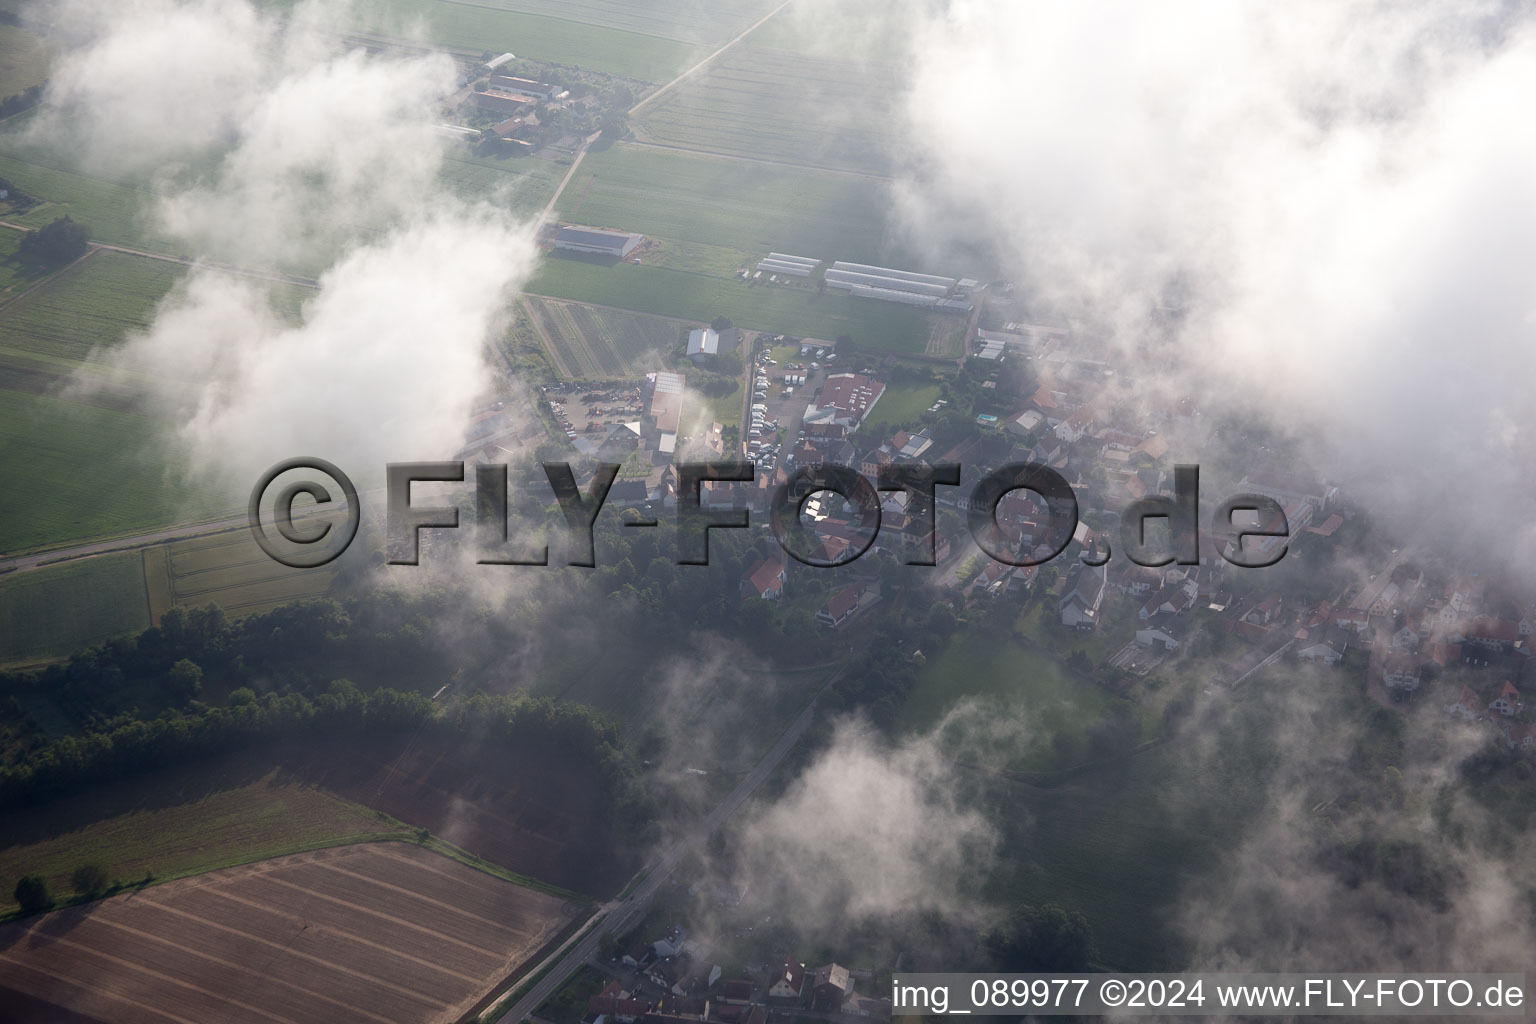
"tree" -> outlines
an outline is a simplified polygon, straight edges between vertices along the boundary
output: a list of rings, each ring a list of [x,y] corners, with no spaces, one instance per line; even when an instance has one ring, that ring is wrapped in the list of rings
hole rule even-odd
[[[13,891],[13,896],[24,914],[29,915],[39,913],[50,908],[54,903],[45,878],[37,874],[31,874],[20,879]]]
[[[106,869],[98,862],[87,862],[76,867],[72,875],[72,884],[75,892],[86,899],[95,899],[107,888],[109,881]]]
[[[201,692],[203,671],[198,664],[187,658],[182,658],[172,665],[167,675],[167,679],[173,693],[183,700],[191,700]]]
[[[1040,908],[1024,905],[1018,906],[1006,922],[987,936],[986,943],[998,970],[1019,973],[1066,971],[1077,972],[1086,971],[1097,954],[1090,927],[1081,913],[1066,911],[1052,903]]]
[[[89,233],[86,227],[75,222],[67,215],[53,221],[44,227],[23,235],[19,245],[19,254],[23,261],[38,267],[50,269],[65,265],[84,255],[88,245]]]
[[[838,335],[835,340],[834,351],[840,358],[845,359],[857,353],[858,347],[851,334],[844,333]]]
[[[605,140],[614,141],[623,137],[628,131],[628,112],[619,108],[607,112],[599,123],[602,136]]]
[[[731,329],[734,325],[731,319],[722,315],[715,318],[711,321],[711,329],[717,332],[722,332]]]

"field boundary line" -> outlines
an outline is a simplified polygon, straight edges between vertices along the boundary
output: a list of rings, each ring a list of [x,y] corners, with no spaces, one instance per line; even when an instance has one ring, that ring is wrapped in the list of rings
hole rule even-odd
[[[631,107],[627,114],[631,117],[676,86],[677,84],[699,72],[779,13],[794,0],[785,0],[781,4],[715,51],[665,84]]]
[[[896,180],[893,176],[874,172],[761,158],[720,152],[652,141],[633,139],[615,144],[620,146],[656,150],[696,157],[748,163],[788,170],[809,172],[821,174],[850,176],[891,183]]]

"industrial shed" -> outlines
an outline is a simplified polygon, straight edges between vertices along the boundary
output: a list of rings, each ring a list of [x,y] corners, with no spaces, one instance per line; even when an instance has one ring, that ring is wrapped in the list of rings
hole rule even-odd
[[[628,255],[644,240],[644,235],[580,226],[567,226],[561,228],[555,236],[554,248],[569,251],[609,255],[622,258]]]

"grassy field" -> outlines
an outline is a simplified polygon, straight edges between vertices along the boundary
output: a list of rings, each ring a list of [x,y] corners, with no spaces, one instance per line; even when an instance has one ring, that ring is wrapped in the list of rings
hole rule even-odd
[[[680,332],[687,324],[678,320],[535,297],[525,297],[520,305],[558,372],[567,379],[589,378],[608,379],[630,376],[666,368],[678,344]]]
[[[19,26],[0,23],[0,97],[10,96],[45,82],[53,48],[46,40]]]
[[[936,384],[891,383],[865,421],[865,427],[877,427],[883,432],[893,432],[898,429],[916,430],[921,424],[920,418],[939,396],[940,386]]]
[[[535,13],[494,8],[444,0],[366,0],[353,8],[353,22],[361,32],[396,39],[424,38],[442,46],[470,51],[513,52],[522,58],[581,67],[637,80],[664,83],[709,52],[697,44]]]
[[[48,877],[56,894],[69,894],[69,874],[80,862],[99,861],[111,877],[133,882],[148,872],[163,880],[321,846],[387,834],[405,838],[410,831],[399,823],[252,758],[159,771],[130,783],[118,783],[38,809],[0,815],[7,844],[0,851],[0,913],[12,909],[11,889],[18,876],[36,871]]]
[[[755,35],[702,72],[636,115],[636,135],[646,141],[689,149],[811,166],[883,174],[891,172],[897,142],[903,73],[900,64],[852,59],[846,54],[821,56],[755,46]]]
[[[243,529],[173,543],[164,550],[169,562],[169,591],[175,606],[190,607],[215,604],[234,616],[266,610],[291,601],[325,594],[336,576],[333,568],[293,569],[276,562],[261,552],[248,531]]]
[[[509,208],[519,215],[530,216],[541,213],[569,166],[568,160],[557,161],[525,157],[490,157],[477,155],[466,147],[453,146],[446,155],[440,177],[444,190],[464,200],[487,200]]]
[[[65,270],[24,297],[0,309],[0,449],[0,464],[10,479],[27,483],[0,493],[0,552],[12,552],[95,537],[119,535],[215,512],[223,504],[213,495],[166,478],[165,466],[184,463],[169,425],[137,410],[130,396],[117,389],[67,396],[61,389],[93,349],[111,347],[129,331],[149,324],[156,303],[183,271],[177,264],[109,252],[99,252]],[[285,293],[279,303],[294,300]]]
[[[18,254],[23,232],[0,229],[0,302],[23,291],[43,276],[39,271],[21,263]]]
[[[41,227],[66,214],[88,226],[93,240],[176,255],[189,255],[184,245],[152,230],[147,212],[157,197],[148,191],[29,161],[14,153],[14,140],[0,137],[0,176],[9,180],[15,187],[44,202],[24,214],[5,218],[28,227]]]
[[[131,534],[169,523],[206,516],[229,504],[214,494],[166,479],[164,467],[177,461],[178,449],[163,423],[135,413],[85,405],[62,399],[7,390],[0,394],[0,465],[9,479],[23,484],[0,489],[0,552],[13,554],[37,548],[94,538]]]
[[[960,759],[1011,770],[1042,771],[1072,766],[1058,764],[1050,740],[1058,733],[1079,733],[1100,715],[1106,700],[1101,690],[1068,674],[1051,659],[1031,649],[999,637],[984,643],[958,635],[954,644],[927,663],[902,708],[898,720],[900,729],[921,732],[935,727],[963,698],[977,699],[994,714],[1026,723],[1006,746],[990,745],[984,752],[951,745]],[[959,740],[958,733],[947,738]]]
[[[64,271],[31,294],[0,311],[0,349],[23,351],[82,362],[95,349],[117,345],[128,331],[149,326],[157,303],[185,273],[184,265],[108,251],[99,251]],[[2,232],[3,236],[15,237],[15,232]]]
[[[834,340],[840,333],[849,333],[867,350],[914,354],[923,351],[929,332],[926,318],[904,307],[827,292],[749,285],[743,282],[629,263],[605,266],[574,259],[545,258],[527,286],[528,292],[700,322],[725,314],[742,328]]]
[[[0,664],[28,663],[63,655],[118,634],[142,629],[150,625],[141,558],[137,553],[117,553],[0,577]]]
[[[822,259],[880,263],[897,259],[901,266],[927,271],[887,242],[888,184],[877,180],[621,144],[589,153],[560,200],[562,219],[623,228],[663,239],[705,244],[745,255],[726,270],[731,272],[773,250]]]
[[[642,3],[636,0],[465,0],[486,8],[550,15],[582,23],[667,38],[689,43],[722,43],[738,34],[773,8],[777,0],[651,0]]]

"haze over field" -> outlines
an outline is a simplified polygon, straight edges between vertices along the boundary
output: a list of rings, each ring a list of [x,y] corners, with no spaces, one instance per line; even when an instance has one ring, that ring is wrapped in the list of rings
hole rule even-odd
[[[236,489],[277,460],[311,450],[355,466],[440,457],[458,448],[468,414],[492,370],[484,346],[504,323],[508,300],[533,268],[532,229],[494,202],[465,203],[440,191],[438,176],[446,144],[435,129],[437,102],[454,87],[452,62],[441,56],[369,56],[332,36],[342,12],[325,3],[301,5],[287,18],[236,0],[188,4],[153,1],[115,6],[105,18],[96,4],[69,5],[65,17],[81,33],[78,45],[61,60],[34,135],[84,150],[87,162],[154,168],[163,193],[148,215],[205,261],[255,268],[314,267],[320,284],[295,327],[284,325],[269,311],[263,282],[197,267],[162,306],[153,327],[112,354],[113,361],[163,384],[155,399],[181,421],[199,473],[215,474]]]
[[[1370,497],[1378,511],[1403,510],[1404,525],[1430,524],[1439,543],[1536,562],[1529,445],[1536,432],[1536,365],[1524,357],[1536,343],[1536,192],[1536,138],[1520,128],[1536,78],[1536,27],[1525,5],[1503,3],[1387,5],[1365,2],[1286,5],[1191,3],[1173,5],[960,3],[915,16],[907,122],[917,172],[901,187],[897,215],[927,245],[987,245],[1045,306],[1086,318],[1153,372],[1133,383],[1158,403],[1197,394],[1210,409],[1242,409],[1313,445],[1330,478]]]

